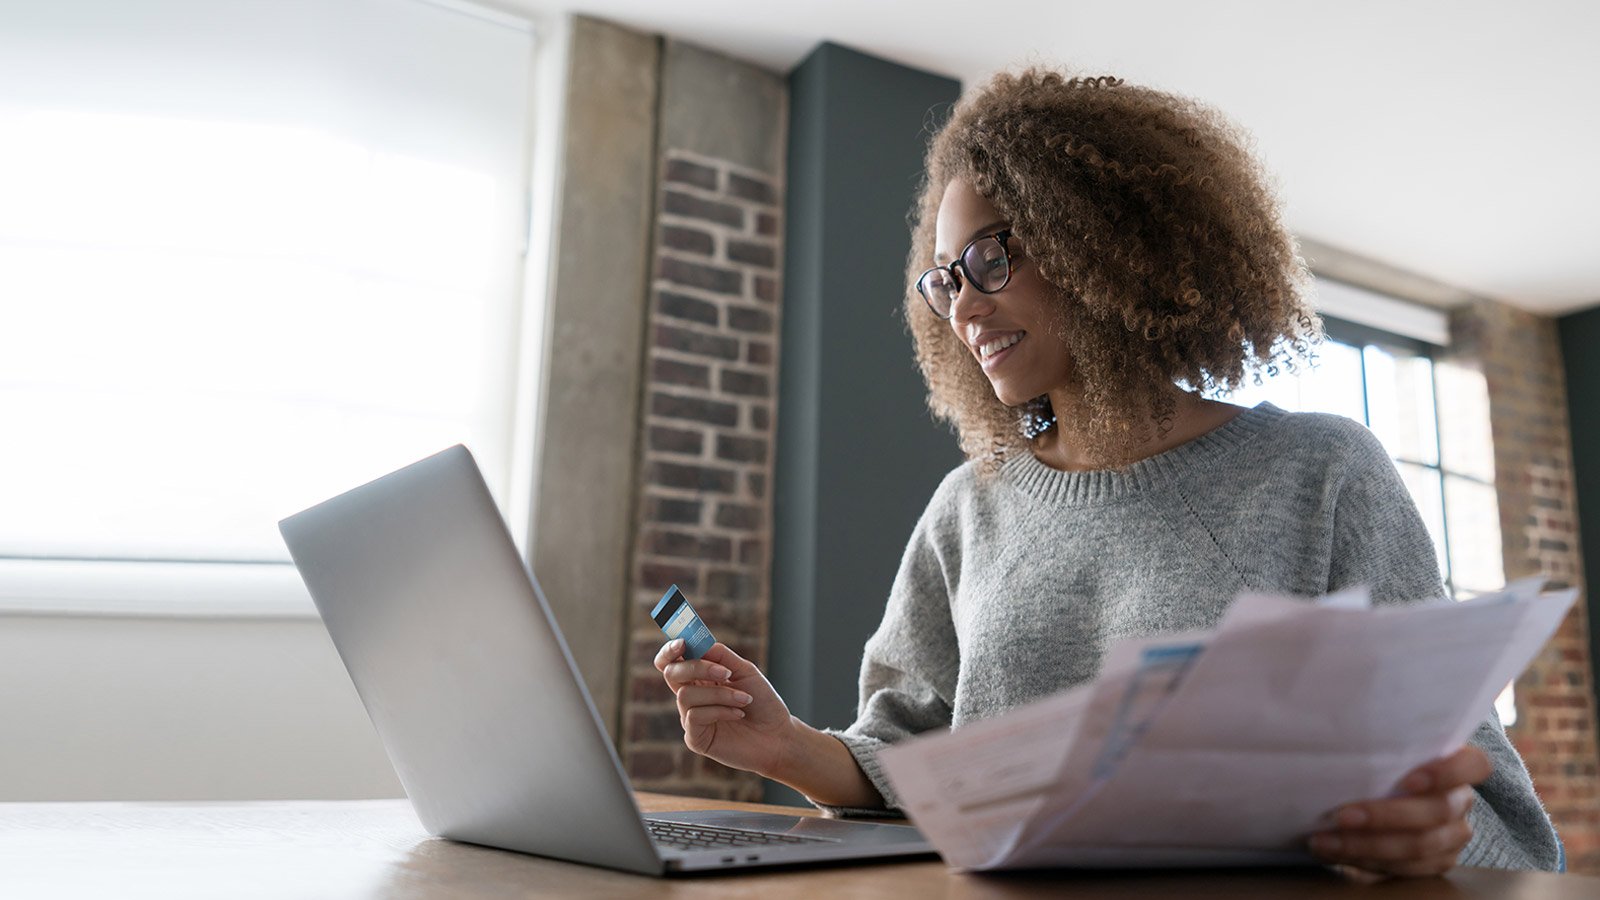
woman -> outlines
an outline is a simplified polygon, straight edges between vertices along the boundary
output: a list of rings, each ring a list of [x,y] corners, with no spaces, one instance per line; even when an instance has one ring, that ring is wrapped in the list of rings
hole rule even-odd
[[[943,480],[911,537],[881,625],[864,649],[858,721],[842,732],[819,731],[794,718],[757,668],[720,644],[700,660],[683,660],[681,642],[666,644],[655,661],[677,698],[687,746],[701,754],[789,785],[827,809],[884,813],[896,800],[875,756],[884,745],[925,730],[984,718],[1093,678],[1107,645],[1116,638],[1209,627],[1244,587],[1313,596],[1367,583],[1376,602],[1406,602],[1444,595],[1431,542],[1386,452],[1367,430],[1344,418],[1203,400],[1201,393],[1236,389],[1251,372],[1295,366],[1321,331],[1303,296],[1308,278],[1263,172],[1230,122],[1191,100],[1103,78],[1077,80],[1038,69],[1000,76],[962,102],[931,144],[910,259],[906,310],[934,414],[956,424],[968,462]],[[1389,874],[1430,875],[1460,864],[1547,869],[1558,865],[1558,843],[1520,760],[1491,711],[1468,745],[1407,775],[1393,796],[1348,804],[1309,846],[1322,859]]]

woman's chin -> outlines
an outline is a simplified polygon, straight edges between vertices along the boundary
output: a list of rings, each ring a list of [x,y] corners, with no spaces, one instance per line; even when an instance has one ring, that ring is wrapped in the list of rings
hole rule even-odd
[[[1018,391],[1003,384],[997,384],[991,380],[991,385],[995,392],[997,399],[1004,405],[1008,407],[1019,407],[1037,397],[1039,393],[1028,394]]]

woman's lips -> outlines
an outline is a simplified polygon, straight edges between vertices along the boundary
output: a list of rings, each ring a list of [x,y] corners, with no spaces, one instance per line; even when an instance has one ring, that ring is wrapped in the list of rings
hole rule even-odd
[[[985,358],[980,358],[981,367],[985,372],[989,372],[1004,362],[1021,344],[1026,338],[1025,334],[1016,341],[1016,342],[994,354]]]

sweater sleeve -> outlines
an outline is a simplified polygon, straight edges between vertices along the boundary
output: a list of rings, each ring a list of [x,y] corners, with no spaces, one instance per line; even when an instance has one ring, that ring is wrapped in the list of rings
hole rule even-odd
[[[883,620],[865,645],[860,672],[857,720],[844,730],[824,729],[846,745],[883,800],[880,808],[842,808],[816,804],[831,815],[899,815],[898,800],[877,758],[878,751],[892,742],[926,731],[951,726],[959,656],[950,603],[951,590],[946,568],[951,562],[938,551],[935,540],[938,495],[913,532],[892,587]]]
[[[1338,491],[1334,512],[1333,543],[1328,588],[1330,592],[1360,584],[1369,585],[1375,603],[1409,602],[1446,597],[1433,543],[1395,466],[1373,434],[1361,429],[1352,447],[1352,465]],[[1468,816],[1474,835],[1457,859],[1460,865],[1516,869],[1558,869],[1559,861],[1558,841],[1552,825],[1535,792],[1528,772],[1492,709],[1468,741],[1485,753],[1494,767],[1490,778],[1476,787],[1478,797]]]

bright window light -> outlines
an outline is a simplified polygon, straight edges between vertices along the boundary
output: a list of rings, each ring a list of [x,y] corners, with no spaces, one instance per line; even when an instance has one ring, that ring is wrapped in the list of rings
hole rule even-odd
[[[151,0],[137,4],[69,2],[34,5],[25,26],[5,22],[0,48],[0,268],[0,422],[0,558],[286,562],[277,519],[458,441],[472,447],[501,502],[509,477],[527,185],[528,99],[532,38],[528,31],[414,0],[328,0],[317,5]]]

